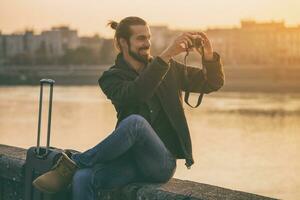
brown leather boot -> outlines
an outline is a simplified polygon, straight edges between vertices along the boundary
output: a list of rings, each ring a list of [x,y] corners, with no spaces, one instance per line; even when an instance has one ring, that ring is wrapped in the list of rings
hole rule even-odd
[[[45,173],[38,177],[33,181],[33,185],[39,190],[46,193],[55,193],[59,191],[67,188],[72,181],[73,176],[76,171],[78,167],[75,162],[68,157],[63,151],[62,155],[57,162],[52,168],[51,170]]]

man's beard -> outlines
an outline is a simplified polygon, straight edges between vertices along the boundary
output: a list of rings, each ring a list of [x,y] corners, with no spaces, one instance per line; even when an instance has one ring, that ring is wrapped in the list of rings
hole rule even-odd
[[[148,64],[149,60],[149,55],[141,55],[132,51],[131,49],[131,45],[129,43],[128,47],[129,47],[128,49],[129,55],[135,59],[136,60],[145,64],[146,65]],[[144,48],[140,48],[139,51],[142,50],[150,48],[151,47],[146,48],[148,47]]]

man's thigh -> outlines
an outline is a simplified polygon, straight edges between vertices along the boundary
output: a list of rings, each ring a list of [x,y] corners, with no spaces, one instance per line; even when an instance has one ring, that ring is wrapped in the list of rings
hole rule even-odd
[[[166,147],[155,131],[149,123],[145,119],[141,121],[144,123],[140,123],[136,126],[140,126],[138,129],[140,135],[139,139],[142,140],[133,146],[132,151],[138,167],[145,177],[150,181],[159,182],[168,180],[173,173],[176,165],[176,161],[174,157]]]

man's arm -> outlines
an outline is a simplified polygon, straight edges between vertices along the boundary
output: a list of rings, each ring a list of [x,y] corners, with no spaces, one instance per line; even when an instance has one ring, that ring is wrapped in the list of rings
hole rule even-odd
[[[124,78],[117,73],[113,73],[109,70],[102,75],[98,82],[101,88],[108,98],[114,103],[127,105],[128,103],[132,104],[146,101],[148,99],[153,95],[155,90],[160,84],[170,67],[169,62],[171,57],[185,51],[185,47],[181,45],[188,42],[192,43],[191,38],[190,40],[191,34],[189,33],[185,33],[176,38],[168,47],[165,51],[164,51],[150,63],[148,65],[146,69],[133,81],[124,80]]]
[[[126,80],[120,72],[112,70],[105,71],[98,81],[101,88],[107,97],[109,99],[115,104],[134,104],[146,101],[148,99],[154,94],[155,90],[160,84],[169,69],[169,65],[165,63],[159,57],[153,59],[153,61],[149,63],[145,70],[134,80]]]
[[[224,80],[225,80],[223,69],[220,57],[218,53],[214,52],[213,54],[213,58],[211,60],[207,60],[203,59],[202,64],[206,69],[207,73],[207,80],[205,86],[204,84],[205,82],[203,70],[199,68],[189,66],[185,66],[181,63],[172,60],[171,65],[173,67],[175,67],[176,74],[179,82],[180,82],[180,86],[183,91],[186,91],[198,93],[209,93],[215,91],[216,91],[221,88],[224,84]],[[185,77],[185,67],[187,71],[187,77]]]

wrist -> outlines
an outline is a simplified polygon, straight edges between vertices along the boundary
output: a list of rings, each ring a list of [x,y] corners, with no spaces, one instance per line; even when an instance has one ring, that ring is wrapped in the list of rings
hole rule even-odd
[[[213,56],[212,60],[208,60],[205,58],[201,60],[205,63],[209,63],[218,62],[220,61],[220,57],[218,53],[217,52],[213,52]]]
[[[214,57],[214,56],[213,52],[209,53],[204,54],[204,59],[207,61],[212,61]]]

